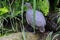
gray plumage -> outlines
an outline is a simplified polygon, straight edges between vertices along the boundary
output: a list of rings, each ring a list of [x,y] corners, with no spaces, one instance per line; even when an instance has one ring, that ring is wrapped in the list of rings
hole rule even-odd
[[[45,32],[45,29],[46,21],[43,15],[43,13],[39,12],[41,11],[36,10],[35,21],[35,26],[37,26],[37,27],[40,31],[41,32]],[[32,25],[33,18],[34,12],[30,3],[25,3],[25,4],[28,8],[28,10],[26,12],[26,19],[28,24],[31,25]]]

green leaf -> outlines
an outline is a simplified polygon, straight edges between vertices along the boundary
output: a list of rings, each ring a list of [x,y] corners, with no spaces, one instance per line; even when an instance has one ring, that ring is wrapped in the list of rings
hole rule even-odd
[[[46,40],[52,40],[52,33],[54,32],[50,32],[46,38]]]
[[[53,40],[56,39],[54,38],[60,35],[60,34],[55,34],[57,35],[53,35],[55,36],[51,39]]]
[[[59,16],[57,23],[60,23],[60,18]]]
[[[0,8],[0,15],[2,15],[8,12],[8,10],[5,6],[4,8]]]
[[[45,16],[47,16],[49,11],[49,1],[47,0],[42,0],[44,1],[40,0],[37,2],[39,2],[39,6],[38,4],[40,10],[44,13]]]

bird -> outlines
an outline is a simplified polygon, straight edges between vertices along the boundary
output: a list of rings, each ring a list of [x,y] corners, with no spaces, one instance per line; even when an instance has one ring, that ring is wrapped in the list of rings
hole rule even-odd
[[[44,16],[43,13],[37,10],[35,12],[36,13],[35,18],[35,25],[37,29],[38,27],[39,31],[39,32],[44,33],[45,31],[45,29],[46,21]],[[30,3],[26,2],[25,5],[27,7],[26,16],[27,23],[32,26],[33,24],[32,25],[33,19],[34,15],[33,17],[34,13],[32,6]]]

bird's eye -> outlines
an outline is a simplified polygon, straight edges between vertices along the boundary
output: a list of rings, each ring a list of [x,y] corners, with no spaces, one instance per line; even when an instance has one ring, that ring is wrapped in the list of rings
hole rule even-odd
[[[25,5],[25,2],[24,3]]]

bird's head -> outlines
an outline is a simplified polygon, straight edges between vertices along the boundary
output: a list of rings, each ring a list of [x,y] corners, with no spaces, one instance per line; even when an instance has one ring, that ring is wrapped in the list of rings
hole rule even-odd
[[[25,5],[26,7],[31,9],[32,7],[30,3],[26,2],[25,1]]]

